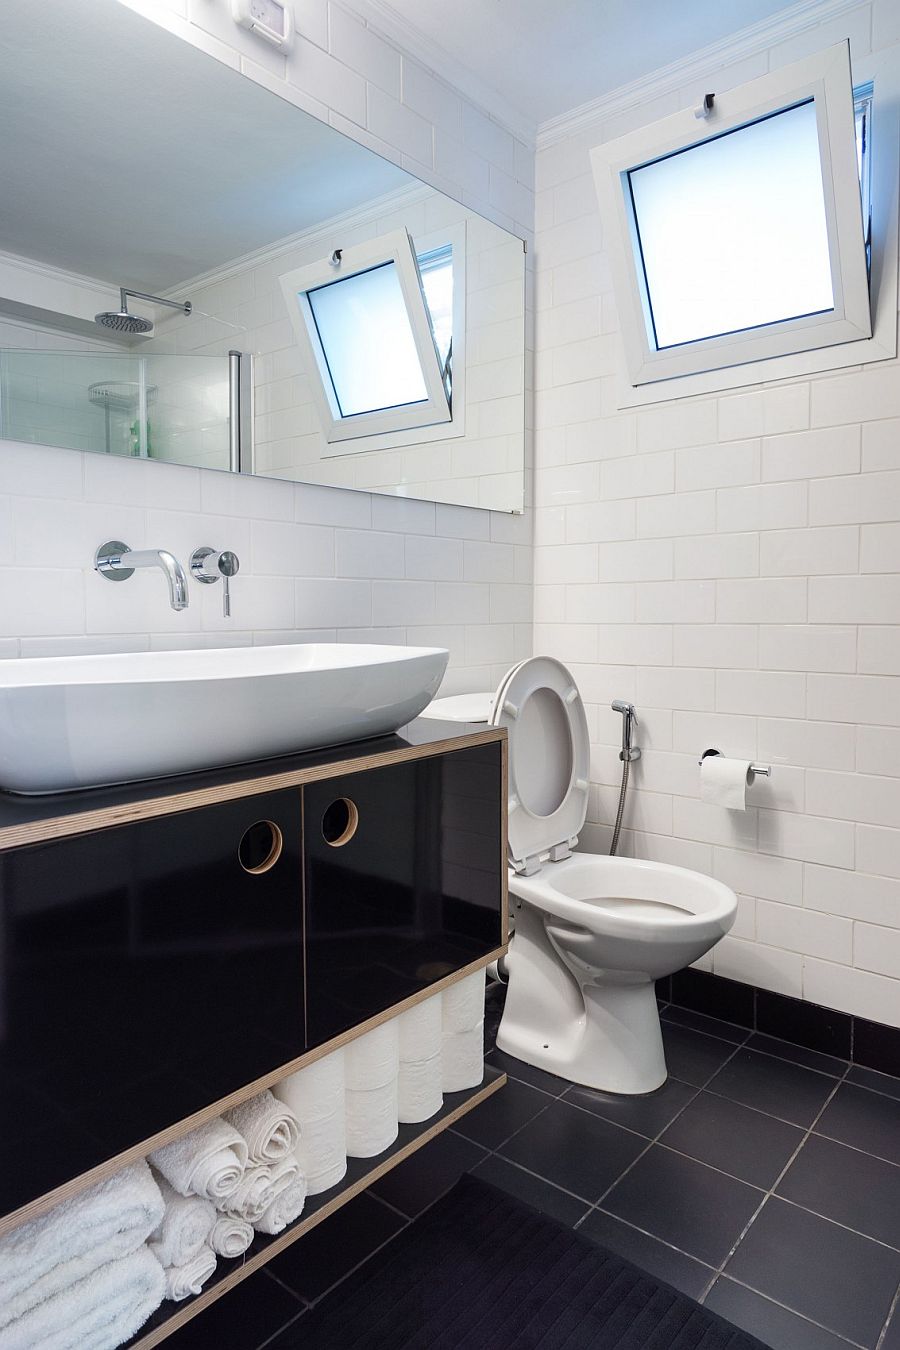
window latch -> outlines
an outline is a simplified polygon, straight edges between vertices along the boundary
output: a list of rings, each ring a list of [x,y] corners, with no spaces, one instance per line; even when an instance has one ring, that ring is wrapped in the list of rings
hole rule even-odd
[[[704,95],[702,103],[694,109],[694,117],[699,120],[704,120],[708,119],[714,108],[714,93],[708,93]]]

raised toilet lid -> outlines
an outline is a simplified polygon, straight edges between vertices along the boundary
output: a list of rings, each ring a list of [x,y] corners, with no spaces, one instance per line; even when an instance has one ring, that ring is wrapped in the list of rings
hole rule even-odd
[[[561,663],[550,657],[533,657],[512,668],[497,690],[491,712],[490,723],[507,728],[509,785],[508,816],[508,853],[515,870],[529,874],[538,870],[542,853],[557,859],[567,856],[583,826],[586,817],[589,787],[589,736],[583,704],[572,675]]]

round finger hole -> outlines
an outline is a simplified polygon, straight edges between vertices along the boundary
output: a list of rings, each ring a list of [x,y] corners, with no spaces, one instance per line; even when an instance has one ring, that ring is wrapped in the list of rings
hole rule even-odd
[[[325,840],[332,847],[344,846],[355,834],[359,820],[358,810],[354,802],[347,798],[337,798],[327,807],[322,818],[322,833]]]
[[[241,867],[249,874],[258,875],[266,872],[272,868],[280,857],[283,846],[283,838],[280,828],[271,820],[261,820],[248,827],[241,839],[238,850],[238,857]]]

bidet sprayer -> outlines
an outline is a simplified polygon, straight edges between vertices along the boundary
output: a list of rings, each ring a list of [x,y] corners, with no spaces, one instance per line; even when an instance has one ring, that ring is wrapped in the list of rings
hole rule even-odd
[[[632,746],[632,736],[633,728],[636,724],[635,708],[632,703],[620,700],[616,700],[611,703],[612,710],[621,714],[623,718],[622,733],[622,745],[619,756],[621,760],[627,763],[637,761],[641,756],[641,748]]]

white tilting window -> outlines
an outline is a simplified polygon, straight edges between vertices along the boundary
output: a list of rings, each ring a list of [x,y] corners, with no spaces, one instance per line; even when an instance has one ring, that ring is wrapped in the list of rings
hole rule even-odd
[[[279,279],[298,339],[308,356],[307,367],[318,376],[311,380],[327,441],[332,442],[449,422],[451,418],[448,364],[439,354],[416,255],[408,232],[400,229],[357,246],[335,250],[329,257],[285,274]]]
[[[604,221],[611,221],[610,250],[629,380],[634,387],[871,337],[872,331],[849,48],[842,44],[706,101],[695,113],[690,109],[592,150],[592,162]]]

